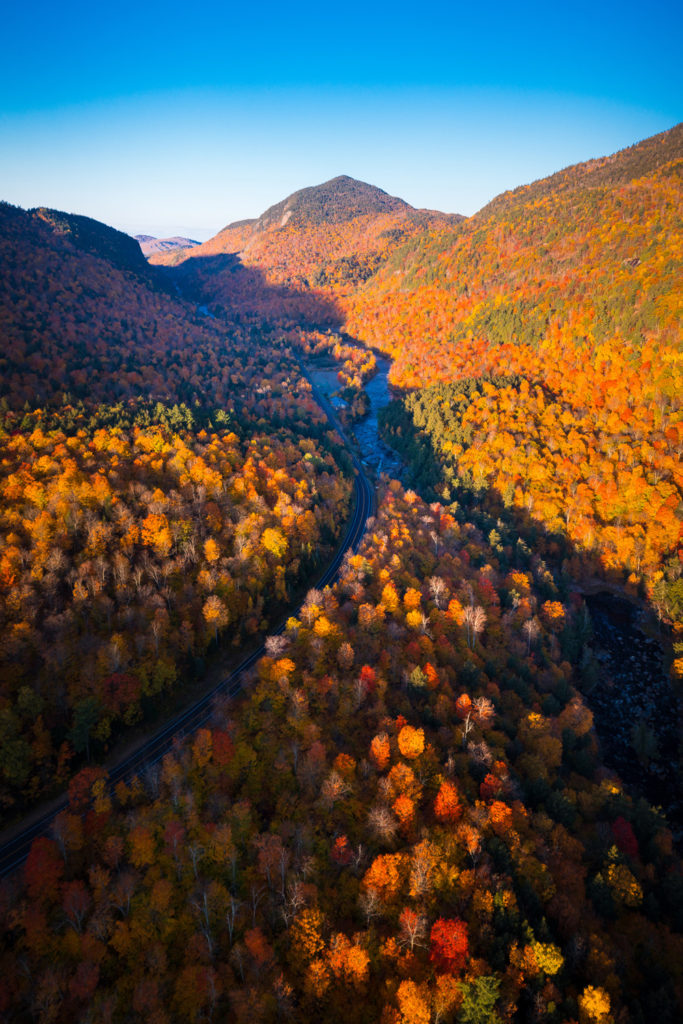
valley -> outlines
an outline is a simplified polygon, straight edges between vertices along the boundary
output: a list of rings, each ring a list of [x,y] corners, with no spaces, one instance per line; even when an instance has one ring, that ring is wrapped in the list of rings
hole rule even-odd
[[[193,734],[213,718],[217,702],[236,700],[254,682],[252,668],[266,653],[266,645],[262,643],[248,652],[226,676],[224,661],[235,661],[234,654],[218,651],[208,673],[196,688],[201,691],[192,704],[169,716],[162,726],[142,741],[114,751],[106,760],[107,781],[112,796],[116,784],[152,774],[160,762],[177,744]],[[357,550],[365,531],[367,523],[375,508],[374,486],[364,474],[361,464],[357,463],[353,509],[349,522],[344,526],[342,538],[324,572],[315,581],[315,586],[320,589],[334,584],[345,554]],[[68,801],[63,798],[52,803],[45,813],[32,814],[20,827],[7,828],[0,844],[0,878],[11,874],[23,865],[36,838],[49,835],[55,827],[55,820],[68,810]],[[276,637],[282,633],[288,615],[284,615],[271,636]],[[327,407],[324,411],[333,417],[333,411]],[[301,610],[294,607],[289,610],[294,614]],[[375,422],[375,442],[379,443]]]
[[[59,793],[57,810],[6,849],[0,893],[0,1017],[14,1024],[301,1021],[359,1024],[676,1024],[683,1009],[683,863],[681,855],[683,629],[682,320],[683,127],[502,194],[470,218],[422,209],[345,174],[295,192],[256,217],[229,224],[209,241],[143,256],[135,241],[85,216],[0,206],[0,810],[16,822]],[[111,752],[142,732],[146,743],[120,763]],[[185,708],[156,729],[166,707]],[[238,667],[212,681],[224,659]]]

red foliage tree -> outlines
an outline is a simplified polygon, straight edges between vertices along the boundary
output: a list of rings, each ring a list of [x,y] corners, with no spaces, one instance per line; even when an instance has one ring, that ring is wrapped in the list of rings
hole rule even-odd
[[[438,969],[446,973],[455,974],[463,969],[468,953],[468,937],[466,924],[459,919],[447,919],[439,918],[432,927],[430,935],[430,959]]]
[[[634,859],[638,858],[639,852],[638,842],[636,838],[631,825],[623,816],[619,816],[612,824],[611,829],[616,844],[619,849],[628,856]]]
[[[446,823],[454,823],[458,821],[462,813],[462,808],[460,802],[457,788],[454,783],[446,780],[442,783],[435,799],[434,808],[435,814],[439,821]]]
[[[55,841],[46,837],[39,837],[32,844],[24,869],[24,875],[29,897],[34,900],[54,901],[58,893],[58,889],[64,870],[64,864]]]

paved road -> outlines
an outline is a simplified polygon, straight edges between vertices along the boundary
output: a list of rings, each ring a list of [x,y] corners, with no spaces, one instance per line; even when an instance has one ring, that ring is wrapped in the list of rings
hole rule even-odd
[[[109,770],[110,786],[142,772],[157,764],[172,747],[175,740],[193,733],[212,717],[213,703],[217,696],[233,697],[242,690],[242,676],[266,653],[263,644],[245,659],[226,677],[194,704],[172,718],[136,751]],[[367,521],[375,512],[375,492],[351,446],[349,439],[339,423],[334,411],[322,394],[312,385],[314,396],[346,443],[351,455],[356,474],[354,512],[343,540],[332,561],[316,584],[318,590],[332,584],[337,577],[345,554],[349,550],[357,551],[365,531]],[[69,805],[64,797],[58,804],[0,848],[0,878],[8,875],[21,866],[27,857],[33,840],[39,836],[49,834],[54,818]],[[274,632],[281,633],[284,629],[284,623]]]

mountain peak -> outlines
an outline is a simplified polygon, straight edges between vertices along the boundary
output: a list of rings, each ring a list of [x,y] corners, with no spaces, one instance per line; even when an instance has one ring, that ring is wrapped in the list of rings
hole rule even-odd
[[[321,184],[304,188],[293,193],[285,199],[271,207],[258,219],[259,229],[283,227],[290,221],[296,223],[342,223],[364,215],[397,212],[407,212],[412,209],[404,200],[391,196],[379,188],[345,175],[340,175]]]

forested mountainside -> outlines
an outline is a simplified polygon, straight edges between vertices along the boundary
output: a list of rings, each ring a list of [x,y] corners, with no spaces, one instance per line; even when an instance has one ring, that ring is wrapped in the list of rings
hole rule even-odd
[[[679,127],[602,161],[591,161],[501,196],[453,230],[426,232],[399,249],[350,306],[347,325],[368,341],[391,350],[396,359],[395,381],[412,387],[454,377],[474,361],[484,358],[492,372],[511,355],[515,362],[542,357],[548,345],[560,354],[578,349],[584,364],[594,364],[598,344],[618,344],[634,359],[643,351],[677,339],[680,322],[680,290],[677,286],[681,239],[681,162],[683,158],[683,127]]]
[[[298,619],[291,618],[282,637],[273,637],[245,707],[217,706],[213,722],[164,759],[162,767],[109,793],[101,773],[88,769],[75,780],[52,836],[35,842],[20,891],[5,888],[3,934],[4,1009],[15,1019],[115,1021],[133,1014],[155,1021],[204,1020],[442,1022],[558,1021],[678,1020],[681,1006],[683,875],[664,821],[644,800],[635,801],[601,768],[590,713],[575,687],[574,668],[590,638],[589,622],[578,596],[562,601],[541,558],[518,545],[508,568],[475,527],[459,523],[439,505],[428,506],[396,482],[383,486],[377,523],[333,590],[310,593]]]
[[[675,622],[681,606],[680,211],[681,128],[505,195],[468,221],[413,210],[348,177],[296,193],[258,220],[232,225],[176,264],[141,280],[20,210],[2,209],[13,281],[2,302],[4,412],[0,490],[1,641],[8,683],[0,698],[4,806],[32,799],[52,773],[69,785],[69,806],[34,844],[23,871],[0,886],[0,1013],[11,1022],[341,1021],[386,1024],[677,1024],[683,1014],[683,869],[677,832],[664,813],[606,768],[589,705],[591,681],[605,671],[581,589],[608,584],[656,607],[674,684],[683,674],[683,633]],[[343,448],[314,403],[296,356],[337,358],[351,420],[377,361],[363,342],[391,355],[397,397],[384,416],[385,435],[405,454],[417,491],[384,476],[377,486],[377,515],[335,586],[310,593],[276,634],[268,617],[272,592],[284,601],[344,521],[350,488]],[[210,646],[272,630],[241,704],[217,703],[210,721],[142,775],[110,787],[100,761],[110,737],[147,712],[167,689],[187,682]],[[209,304],[217,318],[198,316],[188,298]],[[660,714],[681,714],[673,693]]]
[[[668,619],[681,619],[681,476],[683,368],[681,353],[681,264],[683,212],[683,126],[678,127],[606,159],[589,162],[502,196],[454,230],[426,233],[401,248],[348,304],[347,330],[393,356],[392,381],[405,388],[435,387],[422,403],[436,412],[415,418],[419,430],[426,426],[439,460],[447,462],[453,497],[461,482],[473,483],[489,508],[512,507],[561,544],[574,577],[601,576],[648,592]],[[519,376],[516,387],[491,383],[473,396],[453,384],[458,380],[487,374]]]
[[[261,217],[229,225],[206,243],[180,254],[153,258],[151,263],[177,266],[177,281],[208,301],[277,319],[306,317],[320,324],[338,325],[342,319],[337,299],[351,292],[375,273],[398,243],[433,225],[451,225],[461,218],[424,210],[417,210],[377,188],[342,175],[322,185],[306,188],[268,209]]]
[[[257,229],[264,230],[271,226],[282,227],[291,220],[295,226],[304,227],[313,224],[333,223],[340,224],[354,220],[359,217],[390,213],[406,214],[412,212],[412,208],[403,200],[390,196],[382,190],[342,174],[321,185],[301,189],[270,208],[257,220]]]
[[[419,227],[416,212],[398,206],[390,215],[408,218],[400,228],[378,232],[389,196],[345,177],[295,194],[256,221],[241,222],[186,256],[174,272],[184,288],[197,288],[205,301],[227,303],[234,309],[284,319],[304,314],[318,323],[340,326],[351,336],[392,356],[392,383],[411,389],[482,375],[518,374],[525,380],[519,391],[491,389],[478,403],[452,405],[447,417],[457,423],[466,415],[466,444],[446,437],[460,479],[473,473],[486,501],[513,505],[572,550],[568,565],[574,575],[599,575],[658,596],[663,612],[672,619],[681,611],[671,592],[680,575],[680,525],[683,368],[680,348],[683,125],[610,156],[584,163],[498,197],[474,217],[452,224],[436,217]],[[343,182],[353,211],[372,208],[364,227],[337,212]],[[327,221],[318,215],[323,196],[331,207]],[[381,240],[384,248],[361,251],[361,246]]]
[[[41,207],[27,212],[33,223],[30,227],[37,232],[41,224],[46,225],[53,234],[83,251],[105,259],[120,270],[134,273],[150,279],[144,259],[140,259],[141,252],[133,239],[126,234],[88,217]],[[17,214],[17,209],[6,208],[8,204],[4,204],[3,217],[9,219],[13,213]],[[20,232],[26,229],[27,225],[24,220],[19,228]]]
[[[85,757],[102,756],[114,736],[152,712],[164,695],[201,669],[203,657],[220,631],[236,644],[266,628],[268,615],[314,567],[345,521],[350,486],[334,458],[340,454],[287,346],[252,327],[218,324],[158,290],[135,241],[124,236],[123,253],[136,252],[149,281],[112,259],[112,235],[86,219],[88,234],[76,241],[62,225],[81,220],[5,207],[0,210],[0,323],[2,332],[0,422],[0,804],[4,812],[66,782]]]

